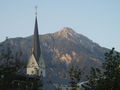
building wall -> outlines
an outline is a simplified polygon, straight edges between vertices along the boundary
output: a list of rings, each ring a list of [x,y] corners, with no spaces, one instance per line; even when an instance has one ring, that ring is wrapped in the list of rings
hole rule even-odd
[[[39,67],[37,63],[33,54],[32,54],[28,62],[27,68],[27,72],[25,72],[29,75],[39,75]]]
[[[37,68],[33,68],[35,67],[31,68],[27,68],[27,74],[32,75],[38,75],[38,73],[39,69]]]

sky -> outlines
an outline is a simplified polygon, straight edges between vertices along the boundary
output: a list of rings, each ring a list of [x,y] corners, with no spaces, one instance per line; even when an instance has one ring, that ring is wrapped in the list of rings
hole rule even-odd
[[[93,41],[104,47],[111,49],[114,46],[116,50],[120,52],[120,0],[0,0],[0,42],[4,41],[6,37],[6,36],[10,38],[21,37],[25,37],[29,36],[33,34],[35,17],[35,7],[37,4],[38,8],[38,17],[39,29],[39,33],[42,34],[53,33],[65,27],[70,27],[78,33],[82,34],[86,36]]]

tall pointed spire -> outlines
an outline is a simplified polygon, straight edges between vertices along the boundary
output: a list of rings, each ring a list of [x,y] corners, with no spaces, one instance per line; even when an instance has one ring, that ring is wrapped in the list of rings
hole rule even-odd
[[[35,6],[36,11],[35,14],[37,18],[37,8],[39,7]]]
[[[45,64],[44,60],[42,56],[42,53],[40,52],[42,52],[40,47],[39,38],[38,28],[37,15],[37,7],[34,8],[36,8],[35,19],[35,25],[34,29],[33,42],[32,51],[32,55],[31,55],[29,60],[28,61],[26,73],[29,75],[37,75],[43,77],[41,76],[45,77],[46,73],[45,72]]]
[[[37,62],[38,62],[41,54],[40,46],[39,39],[38,27],[37,16],[37,7],[34,8],[36,8],[36,12],[35,15],[36,13],[35,22],[34,34],[33,39],[33,53]]]

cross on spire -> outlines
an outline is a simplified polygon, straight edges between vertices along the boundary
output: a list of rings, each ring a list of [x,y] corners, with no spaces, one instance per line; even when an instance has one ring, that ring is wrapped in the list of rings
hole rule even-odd
[[[39,7],[35,6],[35,10],[36,10],[35,14],[37,17],[37,8]]]

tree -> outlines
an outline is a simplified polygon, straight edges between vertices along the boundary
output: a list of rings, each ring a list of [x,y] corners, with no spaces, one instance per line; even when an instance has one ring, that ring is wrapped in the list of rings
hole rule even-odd
[[[114,51],[114,47],[110,52],[105,53],[105,59],[106,59],[104,63],[103,64],[103,68],[104,70],[102,74],[101,71],[101,70],[93,68],[92,69],[90,74],[89,81],[86,85],[83,85],[83,88],[84,86],[86,90],[119,90],[120,88],[120,53]]]
[[[81,72],[80,68],[73,66],[72,66],[69,71],[70,82],[71,86],[73,89],[71,90],[76,90],[77,86],[77,83],[79,83],[81,76]]]
[[[97,84],[97,79],[101,77],[102,75],[101,74],[101,70],[97,68],[93,68],[92,66],[90,73],[90,74],[88,78],[89,81],[86,83],[82,85],[85,89],[86,90],[99,90],[97,89],[96,88],[96,87],[98,83]],[[101,88],[101,90],[102,90],[102,89]]]
[[[14,73],[15,73],[19,70],[22,65],[20,61],[21,55],[22,54],[21,51],[17,52],[14,52],[14,55],[11,48],[11,46],[8,42],[6,45],[4,41],[1,45],[1,49],[2,49],[0,53],[0,61],[4,61],[3,62],[0,66],[0,88],[4,88],[4,90],[6,89],[7,90],[10,88],[13,80],[14,77],[15,79]],[[8,41],[7,39],[6,42]]]

